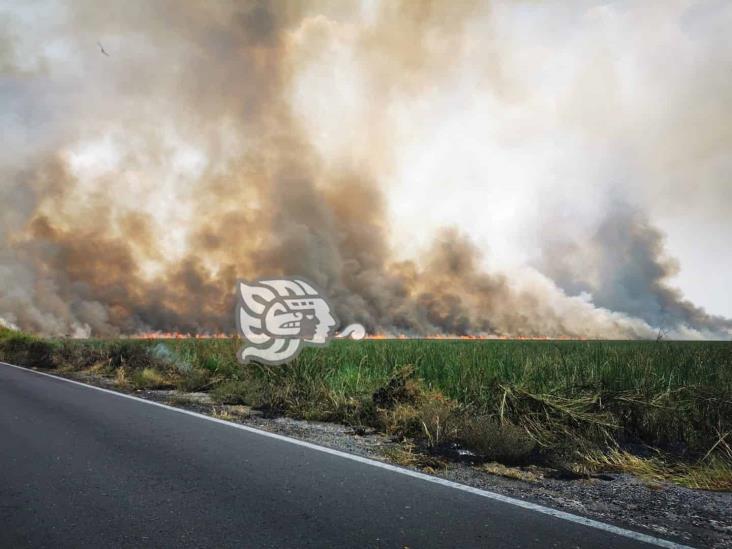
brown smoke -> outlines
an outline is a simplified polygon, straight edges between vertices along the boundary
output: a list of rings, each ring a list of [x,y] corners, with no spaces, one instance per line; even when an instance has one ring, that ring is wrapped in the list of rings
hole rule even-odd
[[[369,165],[333,163],[320,156],[290,105],[293,72],[308,48],[294,46],[297,34],[307,28],[329,32],[319,15],[320,8],[343,9],[338,2],[306,5],[296,2],[129,2],[102,7],[92,2],[76,2],[65,18],[64,36],[73,51],[89,48],[99,35],[125,38],[104,46],[112,55],[102,59],[95,50],[83,55],[77,81],[64,78],[49,100],[43,82],[54,82],[54,68],[47,61],[30,68],[20,66],[11,35],[2,36],[0,60],[18,109],[30,112],[35,104],[49,105],[54,114],[27,135],[3,155],[0,226],[0,318],[4,324],[47,334],[98,335],[131,334],[155,330],[201,333],[233,332],[234,280],[267,276],[306,276],[327,290],[343,322],[362,321],[371,333],[532,336],[651,337],[663,319],[657,309],[661,301],[677,324],[718,333],[730,325],[708,317],[659,283],[644,284],[623,275],[640,267],[642,276],[661,281],[665,273],[645,273],[646,265],[667,268],[640,253],[627,257],[620,270],[612,257],[599,264],[612,277],[591,288],[595,305],[580,297],[568,297],[559,287],[534,271],[517,275],[483,270],[480,254],[468,237],[454,229],[444,229],[420,261],[401,261],[392,254],[383,185]],[[388,138],[377,111],[392,93],[410,94],[439,73],[449,73],[451,56],[462,47],[461,28],[476,8],[472,3],[386,3],[359,40],[360,61],[368,66],[374,97],[372,165],[389,166]],[[104,171],[84,170],[76,144],[111,141],[119,152]],[[653,233],[615,235],[609,227],[601,244],[608,249],[634,241],[649,245],[655,259],[661,246]],[[176,165],[175,149],[181,141],[191,143],[205,158],[199,163]],[[551,272],[568,292],[572,287],[564,265]],[[625,302],[613,293],[617,287],[631,293]],[[96,80],[86,81],[87,68]]]

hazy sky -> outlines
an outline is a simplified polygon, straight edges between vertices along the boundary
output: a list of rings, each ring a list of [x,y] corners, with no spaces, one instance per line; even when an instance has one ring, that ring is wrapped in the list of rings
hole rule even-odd
[[[241,207],[265,204],[266,178],[300,174],[326,195],[329,209],[318,220],[348,216],[350,230],[365,216],[364,227],[383,228],[390,261],[425,258],[441,228],[455,226],[477,247],[481,269],[563,294],[651,323],[666,306],[660,297],[641,315],[632,303],[646,300],[642,292],[673,291],[711,314],[731,318],[732,152],[732,3],[725,1],[387,2],[209,2],[10,1],[0,0],[0,125],[4,145],[0,155],[0,197],[14,205],[0,213],[0,271],[18,286],[0,296],[0,317],[20,324],[19,304],[37,307],[29,326],[76,326],[74,318],[103,318],[105,324],[116,314],[107,290],[93,291],[98,281],[57,249],[59,239],[100,233],[128,244],[122,256],[145,281],[162,280],[172,265],[195,256],[207,275],[253,268],[255,252],[239,263],[215,250],[197,252],[223,237],[209,226],[237,210],[225,200],[246,202]],[[333,194],[344,174],[357,174],[379,198],[375,203],[359,197],[347,209]],[[351,257],[341,249],[334,276],[341,277]],[[80,304],[61,314],[58,303],[73,295]],[[48,165],[63,165],[57,184],[49,181]],[[367,299],[354,284],[343,282],[343,291]],[[383,198],[383,211],[374,217],[374,206]]]

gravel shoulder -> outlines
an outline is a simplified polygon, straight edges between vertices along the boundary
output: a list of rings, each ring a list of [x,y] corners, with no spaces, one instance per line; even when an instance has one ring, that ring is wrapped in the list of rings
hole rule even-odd
[[[268,417],[250,407],[214,404],[206,393],[182,393],[170,390],[132,391],[135,396],[187,409],[354,454],[407,467],[450,480],[628,528],[646,532],[660,537],[675,538],[691,546],[732,547],[732,493],[693,490],[666,483],[650,485],[628,474],[607,473],[588,479],[571,479],[553,478],[550,471],[534,467],[510,468],[495,464],[479,465],[452,460],[421,460],[419,454],[413,454],[411,446],[372,431],[358,430],[340,424],[300,420],[284,417]],[[113,380],[88,374],[47,371],[53,374],[121,392]]]

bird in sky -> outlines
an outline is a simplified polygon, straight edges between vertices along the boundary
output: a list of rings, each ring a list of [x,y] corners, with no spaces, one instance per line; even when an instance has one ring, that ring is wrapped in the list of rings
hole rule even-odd
[[[105,50],[100,42],[97,42],[98,45],[100,49],[101,53],[107,56],[109,56],[109,55]]]

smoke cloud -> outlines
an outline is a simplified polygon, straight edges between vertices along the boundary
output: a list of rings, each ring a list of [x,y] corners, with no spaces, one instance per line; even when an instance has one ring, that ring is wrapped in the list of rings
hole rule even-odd
[[[541,120],[540,91],[531,90],[517,75],[523,63],[508,32],[537,17],[549,22],[578,17],[565,12],[514,13],[510,7],[479,2],[188,2],[167,0],[106,3],[88,0],[56,4],[22,3],[0,11],[0,110],[5,145],[0,154],[0,324],[51,335],[108,336],[155,331],[194,333],[233,333],[235,279],[303,275],[327,290],[343,323],[362,322],[372,334],[650,338],[662,330],[673,337],[730,337],[732,322],[691,304],[671,282],[680,267],[665,251],[663,233],[650,222],[653,207],[630,201],[626,174],[611,169],[585,196],[570,186],[528,183],[511,171],[481,173],[481,166],[549,161],[532,139],[556,135],[558,120]],[[578,108],[557,115],[577,140],[576,126],[601,128],[605,141],[591,150],[613,150],[599,162],[615,166],[619,129],[599,114],[585,121],[577,98],[564,99]],[[459,117],[473,108],[504,113],[509,122],[492,119],[486,135],[466,138],[473,128]],[[409,180],[427,181],[433,158],[440,159],[438,187],[409,187]],[[534,253],[509,262],[505,250],[528,242]],[[573,195],[574,220],[559,222],[564,194]],[[513,151],[504,156],[480,148],[497,140]],[[422,209],[419,224],[413,221],[410,204]],[[472,165],[488,187],[475,187]],[[462,196],[465,200],[455,215],[450,202]],[[544,204],[539,224],[535,217],[537,200]],[[601,8],[587,16],[594,21],[604,13]],[[704,155],[686,155],[685,164]],[[524,158],[514,152],[525,144]],[[530,53],[540,60],[545,50]]]
[[[680,291],[670,286],[668,280],[679,271],[679,263],[665,253],[663,235],[649,223],[644,215],[628,206],[615,205],[590,239],[580,242],[563,241],[546,243],[543,270],[563,289],[570,294],[589,293],[597,305],[638,318],[659,329],[660,333],[674,331],[687,337],[715,337],[716,333],[732,330],[732,321],[718,316],[710,315],[684,298]]]

